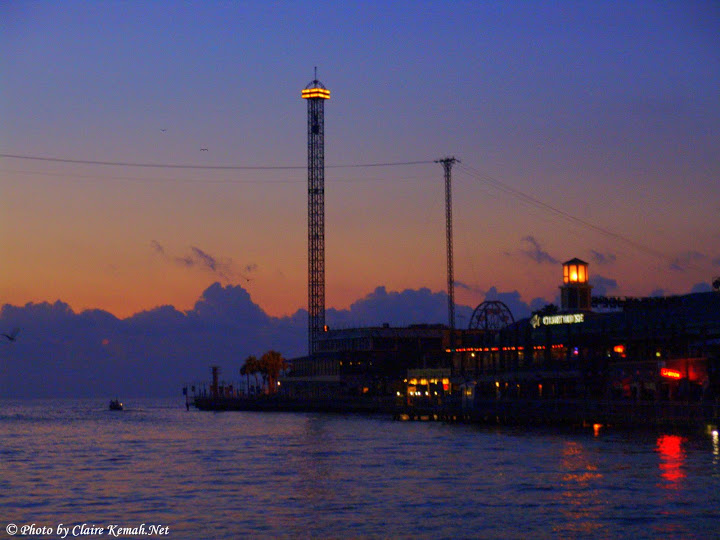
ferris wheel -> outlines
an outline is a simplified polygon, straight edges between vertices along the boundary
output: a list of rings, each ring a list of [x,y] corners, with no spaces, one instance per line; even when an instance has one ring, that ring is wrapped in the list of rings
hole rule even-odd
[[[507,305],[500,301],[486,301],[477,306],[471,317],[469,325],[469,330],[483,330],[492,332],[496,332],[515,322],[512,314]]]

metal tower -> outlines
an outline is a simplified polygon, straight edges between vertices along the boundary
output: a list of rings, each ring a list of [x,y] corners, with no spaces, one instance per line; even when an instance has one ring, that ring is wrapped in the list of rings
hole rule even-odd
[[[444,169],[445,185],[446,219],[447,259],[447,286],[449,327],[453,330],[455,329],[454,279],[453,258],[452,210],[451,181],[451,170],[454,163],[460,161],[454,157],[448,157],[434,161],[442,164]]]
[[[330,98],[330,92],[317,79],[317,73],[315,69],[315,79],[302,90],[302,98],[307,100],[308,110],[308,303],[309,325],[309,356],[315,355],[317,349],[317,339],[325,326],[325,261],[324,222],[324,101]]]

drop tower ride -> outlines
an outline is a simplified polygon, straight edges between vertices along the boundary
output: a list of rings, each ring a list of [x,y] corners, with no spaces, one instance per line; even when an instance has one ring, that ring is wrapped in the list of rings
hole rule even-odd
[[[309,341],[308,354],[312,357],[317,351],[318,338],[325,326],[325,282],[324,193],[324,101],[330,98],[330,92],[317,78],[317,70],[315,70],[315,78],[302,91],[302,98],[307,100],[308,134],[308,310],[309,328],[308,337]]]

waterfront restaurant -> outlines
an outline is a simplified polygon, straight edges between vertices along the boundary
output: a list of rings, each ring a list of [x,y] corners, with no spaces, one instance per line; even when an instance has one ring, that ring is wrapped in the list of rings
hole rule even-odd
[[[314,399],[341,398],[396,398],[399,394],[404,395],[407,390],[408,369],[436,369],[448,367],[449,357],[447,353],[447,332],[445,326],[420,324],[407,327],[393,327],[386,324],[379,327],[368,327],[341,329],[328,329],[320,336],[316,355],[291,359],[292,371],[281,379],[281,392],[285,397]],[[432,390],[427,383],[418,385],[428,392]],[[449,378],[449,369],[440,380]],[[421,381],[429,378],[419,376],[414,378]],[[430,377],[434,382],[437,377]]]
[[[657,298],[618,298],[592,297],[587,263],[577,258],[563,263],[563,281],[560,287],[561,305],[559,309],[550,306],[530,317],[491,331],[462,333],[458,346],[448,350],[453,356],[454,373],[464,381],[465,393],[480,399],[526,398],[531,399],[567,398],[588,398],[642,401],[691,401],[716,400],[720,395],[720,292],[712,292]]]
[[[296,400],[323,401],[347,404],[347,408],[366,402],[412,406],[457,402],[477,410],[495,410],[493,403],[514,401],[517,410],[531,402],[574,400],[627,403],[716,403],[720,395],[720,291],[659,298],[592,297],[587,263],[577,258],[562,264],[561,307],[551,305],[518,322],[509,317],[503,325],[452,331],[443,325],[417,325],[401,328],[391,326],[327,330],[320,338],[315,356],[291,359],[292,370],[280,380],[280,395]]]

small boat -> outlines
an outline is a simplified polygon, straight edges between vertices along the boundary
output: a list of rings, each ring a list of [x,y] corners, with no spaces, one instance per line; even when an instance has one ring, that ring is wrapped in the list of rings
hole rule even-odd
[[[123,403],[121,402],[117,399],[113,400],[111,400],[109,404],[109,409],[112,410],[123,410]]]

